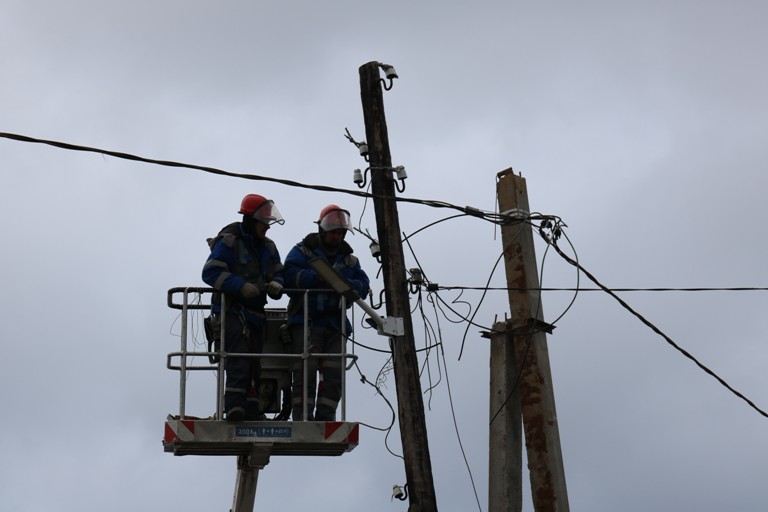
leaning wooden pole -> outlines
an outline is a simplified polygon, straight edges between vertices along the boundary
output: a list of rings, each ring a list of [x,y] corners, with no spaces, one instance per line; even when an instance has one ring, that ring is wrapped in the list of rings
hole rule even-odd
[[[400,230],[388,137],[378,62],[369,62],[359,68],[362,101],[371,172],[371,187],[381,252],[387,317],[403,318],[404,335],[391,337],[391,341],[398,402],[399,422],[409,499],[409,512],[431,512],[437,509],[428,443],[424,408],[409,300],[403,249],[400,239]]]

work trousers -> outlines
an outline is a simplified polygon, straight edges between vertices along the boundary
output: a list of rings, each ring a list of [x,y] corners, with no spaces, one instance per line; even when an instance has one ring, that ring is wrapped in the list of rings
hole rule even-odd
[[[342,388],[342,369],[343,365],[340,357],[328,357],[316,358],[312,357],[307,360],[307,392],[305,396],[302,392],[304,377],[304,359],[294,360],[292,375],[292,417],[295,422],[303,419],[303,407],[305,401],[307,408],[307,421],[335,421],[337,408],[341,398]],[[342,335],[338,329],[330,327],[319,327],[311,326],[309,333],[309,354],[340,354],[342,347]],[[293,325],[290,329],[293,353],[303,354],[304,344],[304,325]]]
[[[258,393],[260,381],[261,365],[260,358],[227,357],[225,364],[225,382],[224,409],[228,415],[236,408],[244,408],[245,420],[255,420],[260,418],[262,411]],[[262,352],[264,331],[262,326],[256,326],[246,321],[238,314],[234,312],[228,312],[226,316],[225,337],[225,349],[227,353],[240,353],[253,354]]]

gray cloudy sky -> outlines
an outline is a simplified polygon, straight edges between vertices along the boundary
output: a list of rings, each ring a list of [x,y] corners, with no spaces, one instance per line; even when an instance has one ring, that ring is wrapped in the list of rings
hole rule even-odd
[[[768,287],[764,230],[768,124],[768,4],[755,0],[528,2],[265,2],[0,0],[1,131],[309,183],[353,189],[352,170],[364,164],[343,132],[364,139],[358,67],[373,59],[393,64],[401,77],[384,96],[393,162],[408,169],[407,195],[494,210],[496,173],[511,166],[527,179],[531,209],[562,217],[581,263],[609,287]],[[288,223],[269,232],[283,255],[307,233],[322,206],[336,201],[351,210],[363,228],[376,231],[372,207],[360,198],[229,178],[0,139],[0,221],[4,248],[1,265],[4,368],[0,375],[0,510],[16,511],[228,510],[234,489],[235,461],[231,458],[174,457],[162,451],[163,421],[178,405],[178,375],[164,368],[166,354],[178,348],[176,313],[164,305],[169,287],[202,285],[199,273],[207,254],[204,240],[235,219],[241,196],[252,191],[274,198]],[[663,341],[604,293],[581,292],[548,339],[571,509],[595,511],[764,511],[768,500],[768,421]],[[766,292],[625,292],[620,295],[662,330],[762,408],[768,408]],[[438,504],[441,510],[479,510],[452,421],[445,375],[450,379],[456,420],[483,511],[487,509],[488,342],[471,326],[462,358],[458,361],[465,325],[440,317],[446,364],[430,356],[433,384],[439,363],[443,378],[425,401]],[[402,462],[387,451],[383,433],[363,428],[359,448],[339,458],[273,458],[259,477],[256,510],[406,510],[407,504],[390,500],[391,485],[405,480]],[[502,249],[499,232],[478,219],[464,218],[435,225],[410,239],[429,280],[445,286],[484,286]],[[348,409],[350,419],[385,427],[392,416],[384,402],[351,374]],[[577,272],[537,240],[544,287],[574,287]],[[407,204],[400,207],[401,228],[408,234],[452,212]],[[508,310],[505,292],[489,292],[474,320],[486,326]],[[565,292],[544,293],[545,319],[561,316],[573,296]],[[214,405],[206,398],[213,377],[197,377],[201,384],[190,414],[209,415]],[[360,368],[372,380],[386,360],[380,353],[360,352]],[[360,235],[350,240],[372,278],[379,270]],[[358,341],[383,348],[386,340],[363,330]],[[390,450],[401,452],[397,429],[388,438]],[[465,292],[460,299],[477,305],[481,292]],[[492,286],[505,286],[502,267],[491,278]],[[392,375],[383,391],[395,401]],[[439,295],[449,303],[459,294],[443,290]],[[418,345],[427,342],[419,326]]]

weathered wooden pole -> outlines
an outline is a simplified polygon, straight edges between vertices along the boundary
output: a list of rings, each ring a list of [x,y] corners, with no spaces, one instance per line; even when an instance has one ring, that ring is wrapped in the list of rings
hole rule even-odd
[[[400,239],[400,230],[388,137],[378,62],[369,62],[359,68],[362,103],[371,172],[371,188],[381,252],[387,317],[403,318],[404,335],[391,337],[398,404],[398,413],[409,499],[409,512],[431,512],[437,509],[428,442],[424,409],[410,307],[403,249]]]

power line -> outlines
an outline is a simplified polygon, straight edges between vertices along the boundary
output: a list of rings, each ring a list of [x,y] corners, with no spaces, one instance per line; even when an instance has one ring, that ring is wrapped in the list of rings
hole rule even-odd
[[[740,392],[734,388],[723,379],[688,352],[676,343],[656,326],[635,310],[615,293],[615,290],[610,289],[597,280],[597,278],[585,269],[579,262],[575,261],[563,252],[557,244],[557,239],[561,233],[553,234],[547,234],[542,231],[539,232],[546,242],[553,247],[560,256],[567,262],[575,267],[586,276],[603,291],[615,299],[624,308],[639,319],[640,321],[665,340],[670,345],[695,364],[706,373],[714,378],[723,386],[736,396],[743,400],[751,407],[764,417],[768,418],[768,414],[760,408],[753,402]]]
[[[731,292],[754,291],[768,291],[768,287],[694,287],[684,288],[662,287],[654,287],[650,288],[610,288],[615,292]],[[455,290],[494,291],[554,291],[577,292],[604,292],[605,290],[601,288],[590,288],[578,287],[574,288],[562,287],[524,288],[489,287],[481,286],[443,286],[435,284],[435,290]]]
[[[212,167],[167,160],[153,159],[127,153],[57,141],[41,139],[19,134],[0,132],[0,137],[23,142],[42,144],[73,151],[90,152],[144,163],[179,168],[186,168],[223,176],[251,180],[272,182],[288,186],[327,192],[334,192],[367,198],[378,198],[423,205],[435,208],[445,208],[457,210],[465,214],[469,214],[493,222],[497,214],[490,212],[485,212],[469,206],[464,207],[441,201],[395,196],[382,196],[357,190],[345,189],[330,186],[306,184],[290,180],[252,174],[237,173]]]

